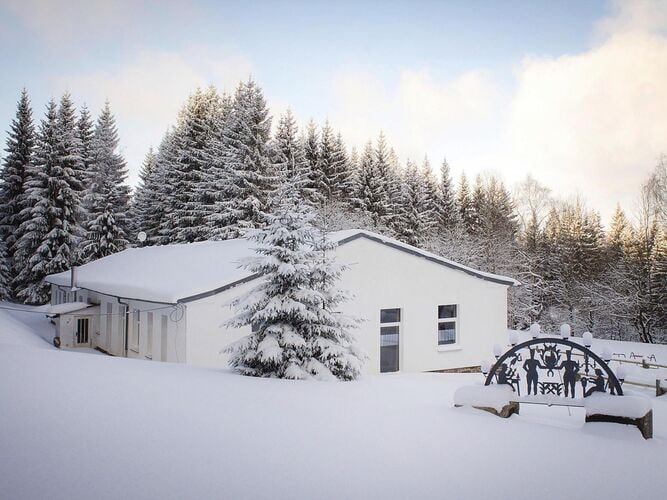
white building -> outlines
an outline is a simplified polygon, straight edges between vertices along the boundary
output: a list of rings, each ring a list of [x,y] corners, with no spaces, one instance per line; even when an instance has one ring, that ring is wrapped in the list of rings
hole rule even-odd
[[[46,281],[52,284],[52,305],[81,301],[95,306],[60,314],[58,319],[62,344],[70,347],[79,345],[101,349],[116,356],[177,362],[210,367],[227,367],[227,356],[222,351],[229,343],[248,333],[249,329],[228,329],[221,325],[234,314],[229,304],[232,299],[254,287],[260,277],[238,267],[239,259],[253,255],[252,243],[239,239],[129,249],[76,268],[74,289],[70,272],[47,276]],[[416,248],[368,231],[347,230],[333,233],[332,237],[338,244],[336,255],[338,262],[350,266],[343,276],[341,286],[353,292],[356,299],[341,306],[344,312],[366,319],[356,333],[359,344],[369,356],[366,373],[394,371],[426,371],[470,367],[487,358],[493,345],[504,341],[507,330],[507,288],[519,283],[510,278],[477,271]]]

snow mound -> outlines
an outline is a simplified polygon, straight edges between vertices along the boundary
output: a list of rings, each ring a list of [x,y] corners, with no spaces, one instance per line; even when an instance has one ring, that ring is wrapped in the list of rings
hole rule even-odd
[[[488,386],[480,385],[469,385],[458,388],[454,395],[454,404],[458,406],[468,406],[489,408],[493,408],[499,412],[512,400],[515,399],[515,394],[511,387],[507,385],[492,384]]]
[[[640,396],[616,396],[602,393],[596,394],[595,393],[584,399],[584,404],[587,416],[598,414],[629,418],[640,418],[646,415],[652,408],[651,402],[648,398]]]

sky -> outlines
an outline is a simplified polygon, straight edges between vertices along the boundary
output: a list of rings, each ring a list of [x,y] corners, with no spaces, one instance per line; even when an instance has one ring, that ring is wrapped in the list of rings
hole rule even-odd
[[[21,88],[28,88],[36,118],[41,119],[46,101],[67,91],[97,114],[107,98],[116,116],[132,185],[148,147],[157,145],[188,95],[197,87],[212,84],[224,91],[233,91],[238,81],[252,77],[263,87],[274,117],[290,107],[303,126],[311,118],[321,124],[326,120],[342,133],[348,145],[360,148],[382,130],[402,160],[428,157],[436,169],[445,156],[457,178],[463,170],[469,177],[488,172],[500,175],[510,187],[530,174],[564,199],[580,195],[607,220],[617,202],[632,213],[640,186],[667,147],[667,0],[507,1],[247,1],[112,1],[0,0],[0,141],[4,142]]]

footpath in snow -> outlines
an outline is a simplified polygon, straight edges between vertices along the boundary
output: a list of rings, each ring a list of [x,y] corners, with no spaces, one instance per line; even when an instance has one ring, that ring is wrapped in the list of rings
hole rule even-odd
[[[663,499],[667,494],[667,399],[653,398],[655,439],[643,440],[636,428],[614,424],[583,424],[583,413],[563,408],[529,408],[505,420],[477,410],[453,407],[453,394],[459,386],[481,381],[481,375],[429,374],[375,376],[351,383],[267,380],[242,377],[228,372],[56,350],[40,337],[50,325],[41,315],[0,312],[0,498],[15,499],[275,498],[314,499],[387,498],[517,499],[554,498]]]

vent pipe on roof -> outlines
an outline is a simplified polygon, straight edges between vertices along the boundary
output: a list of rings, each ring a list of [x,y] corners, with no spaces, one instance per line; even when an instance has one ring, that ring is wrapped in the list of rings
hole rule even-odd
[[[77,278],[78,266],[72,266],[70,271],[71,273],[71,291],[76,291],[79,289],[77,285]]]

